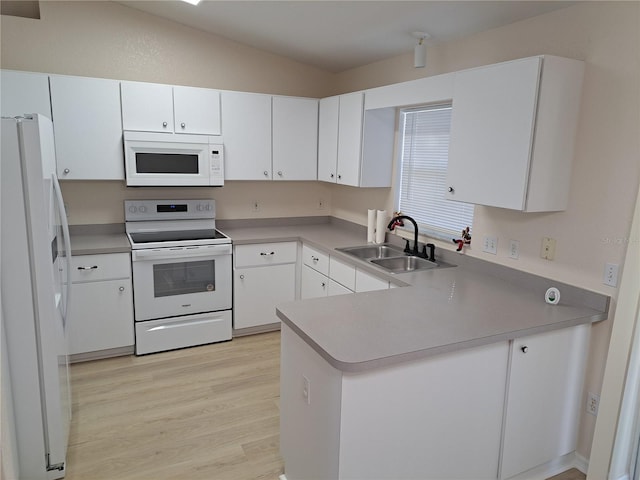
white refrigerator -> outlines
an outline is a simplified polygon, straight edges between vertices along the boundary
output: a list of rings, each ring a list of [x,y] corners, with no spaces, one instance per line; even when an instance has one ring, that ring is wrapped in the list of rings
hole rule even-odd
[[[0,219],[1,285],[0,302],[2,310],[3,356],[7,361],[9,382],[3,379],[3,396],[9,391],[12,402],[12,446],[13,467],[18,478],[34,480],[63,478],[71,415],[71,407],[66,332],[66,315],[69,298],[70,248],[66,215],[56,175],[56,165],[52,122],[44,116],[34,114],[19,118],[2,118]]]

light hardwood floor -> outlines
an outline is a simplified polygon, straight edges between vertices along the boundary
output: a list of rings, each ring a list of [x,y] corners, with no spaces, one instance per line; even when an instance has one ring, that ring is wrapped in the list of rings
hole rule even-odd
[[[280,333],[274,332],[235,339],[228,342],[139,357],[129,356],[72,365],[73,414],[67,462],[67,480],[132,479],[144,480],[181,479],[235,480],[276,479],[284,471],[279,451],[279,379]]]
[[[262,334],[238,338],[228,342],[139,357],[131,356],[75,364],[71,366],[73,398],[73,413],[67,462],[66,480],[163,480],[168,479],[197,480],[276,480],[283,471],[283,463],[279,453],[279,376],[280,332]],[[573,469],[548,480],[584,480],[585,475]]]

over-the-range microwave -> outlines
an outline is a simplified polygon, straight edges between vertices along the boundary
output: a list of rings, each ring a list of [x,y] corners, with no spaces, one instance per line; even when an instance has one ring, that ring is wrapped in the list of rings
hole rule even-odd
[[[223,145],[220,137],[201,135],[124,131],[124,148],[126,180],[127,186],[222,186],[224,182],[224,166]]]

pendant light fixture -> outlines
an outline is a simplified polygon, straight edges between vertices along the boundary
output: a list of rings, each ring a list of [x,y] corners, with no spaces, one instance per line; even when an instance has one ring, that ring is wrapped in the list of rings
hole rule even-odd
[[[427,48],[425,42],[425,40],[431,36],[425,32],[417,31],[412,32],[412,36],[417,39],[417,43],[414,47],[414,68],[424,68],[426,65],[426,58]]]

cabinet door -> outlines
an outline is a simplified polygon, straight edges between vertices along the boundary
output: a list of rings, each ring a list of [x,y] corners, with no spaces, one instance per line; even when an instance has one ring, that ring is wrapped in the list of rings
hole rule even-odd
[[[359,186],[360,180],[361,151],[364,95],[361,91],[340,96],[338,130],[338,174],[337,183],[346,185]]]
[[[134,328],[131,279],[126,279],[73,284],[73,298],[71,299],[68,330],[69,354],[85,353],[134,345]]]
[[[273,97],[273,180],[317,180],[317,152],[318,130],[318,100],[306,98],[278,97]]]
[[[512,344],[511,365],[508,386],[501,478],[507,478],[571,452],[575,450],[581,401],[580,402],[589,339],[590,325],[583,325],[514,340]]]
[[[534,128],[541,59],[536,57],[456,73],[451,127],[447,182],[450,191],[445,194],[448,199],[477,204],[520,210],[524,208],[531,150]]]
[[[318,147],[318,180],[327,182],[336,183],[337,179],[338,130],[339,100],[338,96],[321,99],[319,103]]]
[[[118,81],[103,79],[81,77],[59,76],[50,77],[52,110],[54,117],[54,125],[58,176],[63,179],[102,180],[124,180],[122,129],[120,102],[120,86]]]
[[[272,266],[236,269],[234,273],[234,328],[238,329],[271,324],[280,322],[274,308],[279,303],[295,300],[295,264],[285,264]]]
[[[328,296],[328,277],[305,265],[302,266],[301,281],[301,299],[305,299]]]
[[[219,91],[210,89],[193,87],[175,86],[173,89],[174,111],[175,118],[174,129],[176,133],[182,133],[216,135],[220,135],[221,130],[220,117],[220,95]]]
[[[333,257],[330,257],[329,266],[329,277],[333,280],[353,291],[356,289],[356,269],[353,265],[340,261]]]
[[[221,95],[222,125],[225,153],[225,180],[268,180],[272,178],[271,157],[272,142],[271,133],[271,95],[224,91]]]
[[[163,132],[173,132],[173,95],[172,86],[167,85],[137,82],[121,82],[122,104],[122,118],[124,130]]]
[[[51,111],[49,89],[49,78],[46,74],[1,70],[0,85],[1,90],[0,99],[0,108],[1,116],[13,117],[33,113],[38,113],[46,116],[51,119]]]

